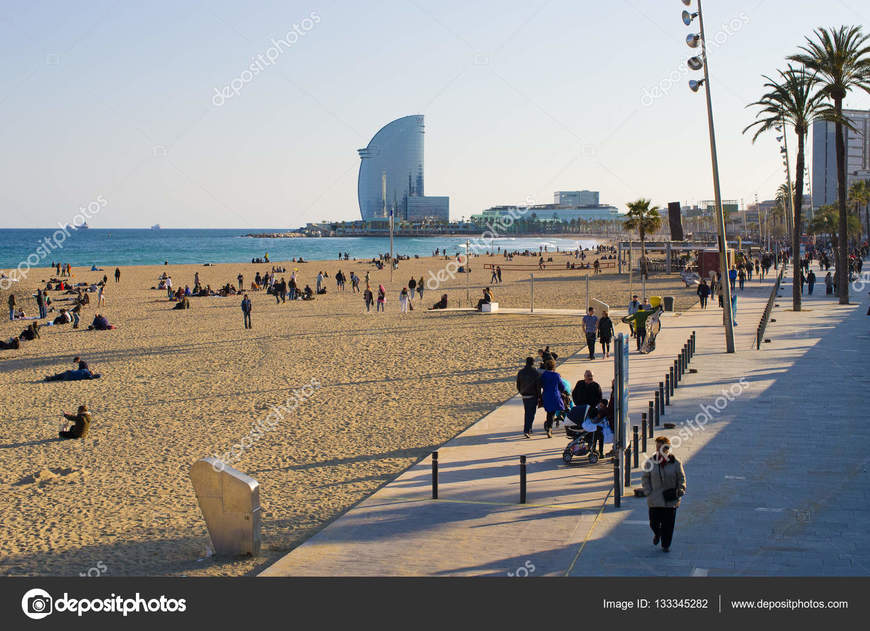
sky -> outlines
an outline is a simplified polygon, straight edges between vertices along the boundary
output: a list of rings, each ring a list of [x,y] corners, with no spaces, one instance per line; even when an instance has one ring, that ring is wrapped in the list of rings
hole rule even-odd
[[[713,198],[705,96],[688,91],[687,80],[699,74],[686,69],[688,28],[681,22],[679,0],[460,0],[165,1],[91,0],[86,2],[2,0],[0,24],[0,228],[47,227],[70,222],[81,207],[94,209],[91,228],[143,228],[159,222],[165,228],[294,228],[316,220],[358,220],[357,181],[360,148],[385,124],[404,115],[422,114],[426,117],[425,184],[428,195],[450,195],[451,219],[467,217],[493,205],[550,203],[556,190],[599,190],[602,201],[624,210],[626,202],[645,196],[660,205]],[[723,198],[751,201],[771,198],[785,177],[776,140],[769,135],[754,143],[741,130],[754,119],[746,105],[763,94],[761,74],[775,73],[815,27],[867,23],[870,5],[856,0],[706,0],[704,7]],[[852,93],[845,107],[870,109],[870,95]]]

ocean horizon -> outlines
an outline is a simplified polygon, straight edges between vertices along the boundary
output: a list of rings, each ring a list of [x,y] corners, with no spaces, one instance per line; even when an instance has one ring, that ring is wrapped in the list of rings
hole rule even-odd
[[[287,229],[261,228],[255,229],[105,229],[69,230],[69,236],[61,239],[57,228],[23,229],[0,229],[0,269],[12,269],[22,264],[32,267],[48,267],[54,262],[68,263],[74,266],[115,266],[176,264],[243,263],[268,255],[271,262],[286,261],[301,257],[306,260],[337,260],[339,253],[347,252],[350,258],[369,259],[390,250],[389,237],[353,237],[254,238],[243,235],[282,232]],[[412,256],[431,256],[436,248],[453,254],[463,251],[466,240],[485,244],[478,252],[487,252],[535,250],[545,246],[549,251],[594,247],[602,240],[594,238],[540,237],[505,237],[480,242],[478,236],[435,236],[394,237],[394,253]]]

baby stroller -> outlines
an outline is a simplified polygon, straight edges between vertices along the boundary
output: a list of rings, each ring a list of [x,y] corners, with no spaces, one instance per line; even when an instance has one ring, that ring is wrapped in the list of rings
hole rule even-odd
[[[599,461],[600,457],[596,447],[600,430],[588,431],[583,428],[584,423],[588,428],[591,421],[589,416],[590,408],[586,405],[577,405],[566,414],[564,421],[564,426],[567,436],[572,439],[563,452],[562,458],[566,464],[570,464],[575,457],[587,457],[589,464],[595,464]]]

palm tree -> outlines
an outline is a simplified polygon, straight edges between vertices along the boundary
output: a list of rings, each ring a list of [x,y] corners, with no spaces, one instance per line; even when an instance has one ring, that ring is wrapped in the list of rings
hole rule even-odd
[[[862,205],[864,207],[865,215],[865,226],[870,240],[870,210],[867,209],[870,204],[870,181],[864,180],[859,180],[853,183],[849,191],[849,200],[854,206],[857,215]]]
[[[756,106],[760,108],[756,115],[756,120],[744,129],[743,134],[755,127],[755,133],[752,139],[753,144],[763,132],[780,129],[782,134],[788,133],[784,125],[792,125],[797,137],[797,153],[793,201],[794,209],[793,234],[791,235],[794,271],[793,286],[793,311],[801,311],[800,270],[800,237],[803,231],[801,212],[803,197],[805,161],[805,141],[812,122],[817,119],[835,120],[835,110],[825,102],[825,95],[820,91],[814,90],[816,75],[789,65],[786,71],[779,71],[779,82],[763,74],[767,81],[763,86],[770,90],[748,107]],[[785,184],[781,195],[788,201],[788,188]],[[780,191],[776,197],[780,200]]]
[[[833,103],[837,116],[835,123],[838,187],[840,246],[836,265],[840,272],[838,278],[839,304],[849,304],[848,243],[845,139],[843,125],[852,126],[841,118],[843,101],[851,89],[860,89],[870,93],[870,35],[864,35],[860,26],[842,26],[836,29],[817,28],[814,32],[815,39],[807,37],[805,46],[799,47],[800,53],[790,56],[788,60],[798,62],[817,75],[821,90]]]
[[[659,207],[655,206],[651,206],[651,200],[642,198],[627,204],[628,211],[623,226],[627,230],[637,230],[641,243],[641,273],[644,278],[648,278],[647,263],[645,247],[645,239],[648,234],[652,234],[659,230],[662,224],[662,218],[659,212]]]
[[[836,206],[832,205],[824,205],[819,208],[814,215],[809,227],[809,231],[813,234],[818,235],[826,235],[830,236],[836,255],[839,256],[840,249],[839,247],[840,241],[838,233],[838,210]],[[852,237],[860,235],[861,231],[860,220],[854,215],[850,214],[847,219],[847,235]]]

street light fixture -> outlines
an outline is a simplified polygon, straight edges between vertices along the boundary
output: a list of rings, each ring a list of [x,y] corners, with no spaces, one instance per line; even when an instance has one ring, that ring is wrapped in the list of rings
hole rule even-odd
[[[735,353],[731,292],[729,278],[727,245],[724,212],[722,204],[718,163],[709,75],[708,59],[706,49],[706,41],[701,0],[697,0],[697,12],[693,15],[683,10],[682,18],[685,25],[690,26],[695,16],[699,21],[700,34],[689,34],[685,41],[690,48],[701,46],[701,56],[691,58],[700,62],[700,67],[693,66],[692,60],[688,61],[690,68],[699,70],[703,67],[704,75],[703,80],[691,80],[688,87],[696,93],[703,84],[705,86],[706,98],[715,202],[715,210],[718,232],[719,264],[721,276],[721,287],[723,302],[723,321],[726,343],[726,353]],[[682,0],[683,4],[688,7],[692,5],[692,0]]]
[[[700,57],[691,57],[687,62],[688,67],[692,70],[698,71],[703,69],[703,62]]]

